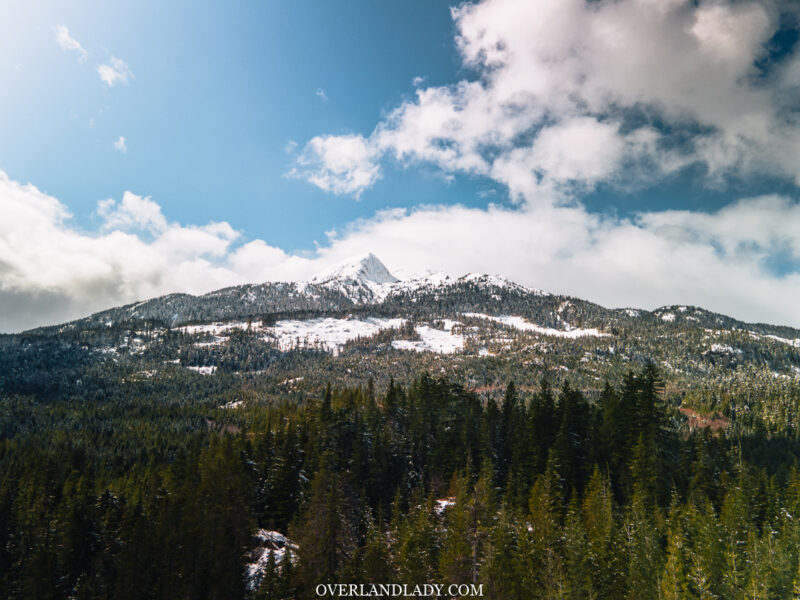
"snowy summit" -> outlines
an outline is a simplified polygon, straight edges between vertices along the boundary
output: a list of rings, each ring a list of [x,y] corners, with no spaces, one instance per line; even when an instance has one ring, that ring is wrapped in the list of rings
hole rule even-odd
[[[363,283],[394,283],[399,281],[372,252],[365,255],[348,259],[323,271],[312,278],[310,282],[319,284],[326,283],[336,280],[353,280]]]

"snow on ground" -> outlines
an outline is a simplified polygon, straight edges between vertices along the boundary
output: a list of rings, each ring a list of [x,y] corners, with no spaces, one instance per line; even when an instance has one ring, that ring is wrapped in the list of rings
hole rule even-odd
[[[217,366],[188,366],[187,369],[194,371],[202,375],[210,375],[214,374],[217,370]]]
[[[443,329],[438,329],[428,326],[417,326],[416,331],[421,340],[396,340],[392,342],[392,346],[397,349],[404,350],[411,350],[419,352],[424,352],[428,351],[443,354],[448,354],[456,352],[463,349],[464,345],[464,335],[452,333],[453,326],[459,324],[455,321],[445,320]]]
[[[292,562],[297,555],[298,545],[277,531],[259,529],[254,538],[259,545],[252,552],[254,561],[246,565],[246,580],[248,589],[252,590],[257,589],[260,584],[269,560],[270,554],[273,554],[276,565],[281,564],[286,557],[287,548],[291,553]]]
[[[248,322],[230,322],[226,323],[214,322],[216,323],[211,323],[195,325],[190,325],[179,328],[179,330],[187,334],[192,334],[207,333],[217,335],[231,332],[235,329],[246,330],[248,329]],[[258,328],[258,323],[254,322],[250,324],[252,328]]]
[[[288,320],[278,321],[274,327],[270,328],[269,335],[274,336],[281,350],[287,350],[298,347],[305,347],[318,348],[337,354],[344,344],[359,337],[369,337],[384,329],[393,328],[399,328],[405,320],[398,318],[338,319],[334,318],[318,318],[306,320]]]
[[[445,511],[447,509],[453,506],[455,506],[456,502],[454,497],[449,497],[445,498],[437,499],[434,506],[434,510],[437,515],[442,515]]]
[[[236,409],[244,405],[244,401],[240,400],[236,400],[238,401],[233,401],[229,402],[224,405],[223,405],[219,408],[226,409]]]
[[[660,315],[661,320],[668,322],[673,322],[675,319],[675,315],[672,313],[665,313]]]
[[[554,337],[575,338],[590,336],[599,337],[607,336],[608,334],[601,332],[595,328],[588,329],[574,328],[567,330],[562,330],[543,327],[530,322],[522,317],[509,315],[493,316],[481,313],[463,313],[464,316],[484,319],[493,321],[519,330],[528,331]]]
[[[207,342],[198,342],[193,345],[200,347],[208,347],[220,345],[226,342],[228,339],[227,337],[219,336],[214,336],[214,340]]]
[[[742,354],[742,350],[731,346],[722,344],[715,343],[711,345],[710,352],[716,353],[735,354]]]
[[[764,337],[786,344],[799,348],[800,348],[800,338],[790,339],[777,336],[773,335],[765,335]]]

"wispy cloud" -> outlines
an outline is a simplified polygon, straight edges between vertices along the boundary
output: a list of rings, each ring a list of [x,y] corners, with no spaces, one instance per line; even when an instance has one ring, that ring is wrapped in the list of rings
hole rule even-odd
[[[78,52],[78,60],[81,62],[85,62],[88,57],[88,53],[77,40],[72,37],[71,36],[67,27],[63,25],[58,25],[55,27],[56,41],[63,50]]]
[[[113,144],[114,148],[118,151],[122,153],[127,153],[128,148],[125,136],[119,136],[117,140]]]
[[[328,101],[328,97],[324,89],[320,88],[318,88],[315,93],[315,95],[321,99],[322,101],[326,102]]]
[[[120,59],[112,56],[108,64],[101,64],[97,66],[97,71],[102,81],[111,87],[118,83],[127,85],[130,79],[134,79],[134,75],[126,63]]]
[[[420,86],[425,81],[426,77],[424,76],[415,76],[412,80],[412,84],[415,88],[416,87]]]

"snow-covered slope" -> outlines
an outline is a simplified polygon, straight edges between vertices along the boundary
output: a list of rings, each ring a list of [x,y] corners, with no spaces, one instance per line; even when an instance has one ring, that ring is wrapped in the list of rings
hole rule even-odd
[[[310,290],[318,288],[340,293],[356,304],[368,304],[381,301],[390,290],[389,286],[399,281],[373,253],[355,257],[342,262],[316,275],[306,284],[305,289]]]
[[[363,283],[376,283],[380,284],[397,282],[398,280],[373,253],[367,253],[366,255],[354,257],[340,263],[318,274],[311,279],[311,283],[321,284],[336,280],[351,280]]]
[[[369,253],[362,256],[354,257],[325,270],[314,277],[306,284],[306,290],[316,286],[339,292],[357,304],[368,304],[380,302],[392,296],[400,296],[424,292],[433,292],[459,286],[471,286],[498,291],[509,290],[527,294],[546,295],[542,292],[513,282],[501,275],[494,275],[479,273],[470,273],[460,277],[454,277],[441,271],[429,271],[424,274],[402,279],[396,278],[374,254]]]

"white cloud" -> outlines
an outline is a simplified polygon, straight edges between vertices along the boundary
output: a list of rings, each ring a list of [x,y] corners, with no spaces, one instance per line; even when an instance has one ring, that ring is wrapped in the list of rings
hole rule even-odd
[[[56,41],[63,50],[78,52],[78,60],[81,62],[85,62],[88,57],[88,52],[84,49],[80,43],[71,36],[67,27],[63,25],[58,25],[55,27]]]
[[[800,273],[776,274],[765,265],[765,258],[788,249],[795,260],[800,262],[800,205],[785,198],[769,197],[743,200],[733,206],[713,213],[681,212],[647,212],[632,220],[594,215],[579,206],[528,205],[513,210],[491,205],[485,210],[460,206],[387,211],[372,219],[359,222],[342,234],[331,239],[329,247],[320,251],[320,257],[341,258],[370,249],[390,267],[410,272],[441,269],[458,275],[471,271],[502,273],[514,280],[552,292],[569,294],[611,306],[635,306],[650,309],[669,304],[694,304],[744,319],[800,326],[796,306],[800,291]]]
[[[512,0],[488,0],[452,9],[462,63],[476,76],[445,86],[417,87],[415,99],[401,103],[366,138],[372,164],[389,155],[404,164],[430,163],[450,173],[483,174],[508,187],[513,197],[532,201],[560,199],[604,182],[630,188],[629,173],[635,173],[635,185],[648,185],[692,163],[706,168],[708,185],[721,185],[729,179],[757,174],[777,175],[800,182],[800,128],[797,95],[800,52],[777,61],[768,56],[769,41],[781,23],[779,4],[772,2],[714,2],[631,0],[591,3],[584,0],[544,0],[522,3]]]
[[[126,138],[123,136],[119,136],[117,140],[113,144],[114,148],[118,151],[123,153],[127,153],[128,148],[127,147]],[[93,121],[91,125],[93,126]]]
[[[424,76],[415,76],[412,80],[412,86],[417,87],[421,85],[425,81],[426,77]]]
[[[121,83],[127,85],[129,79],[133,79],[134,75],[126,63],[120,59],[112,56],[108,64],[101,64],[97,66],[97,71],[102,81],[112,88],[117,83]]]
[[[154,233],[164,233],[168,227],[167,222],[162,213],[160,206],[148,197],[141,197],[129,191],[125,191],[121,202],[119,203],[112,199],[107,199],[99,202],[97,212],[104,220],[103,230],[124,229],[141,229],[150,231]]]
[[[324,190],[338,194],[348,194],[358,197],[363,190],[369,187],[381,177],[380,169],[373,159],[374,153],[368,140],[359,135],[345,135],[341,136],[322,136],[316,137],[307,143],[303,151],[296,161],[296,167],[288,174],[293,177],[302,177]]]
[[[109,199],[97,204],[102,223],[97,232],[85,232],[70,224],[70,213],[62,203],[31,185],[21,185],[0,170],[0,301],[7,309],[0,312],[0,332],[76,318],[104,308],[176,291],[199,293],[246,282],[304,279],[345,258],[372,250],[394,271],[414,272],[443,269],[457,275],[472,271],[502,273],[514,280],[552,292],[569,294],[612,306],[634,306],[651,309],[666,304],[695,304],[743,319],[800,326],[796,306],[800,291],[800,273],[775,273],[765,261],[776,254],[800,262],[800,204],[778,195],[746,199],[712,213],[685,211],[644,212],[633,220],[594,215],[578,205],[526,204],[512,210],[492,205],[485,209],[457,206],[385,211],[353,223],[341,233],[331,233],[326,244],[307,256],[293,256],[261,239],[241,243],[239,233],[225,222],[196,226],[169,222],[153,199],[125,191],[120,202]]]
[[[326,102],[328,101],[328,97],[324,89],[320,88],[318,88],[315,93],[315,95],[321,99],[322,101]]]
[[[237,283],[268,279],[276,259],[283,251],[252,243],[235,248],[239,234],[226,223],[210,223],[204,226],[183,225],[168,222],[155,202],[127,191],[120,202],[106,200],[99,203],[98,213],[104,222],[98,232],[86,232],[70,224],[71,214],[61,202],[30,184],[19,184],[0,170],[0,211],[5,216],[0,222],[0,306],[0,331],[18,330],[45,323],[59,322],[111,306],[176,290],[198,293]],[[260,263],[255,254],[265,259]]]

